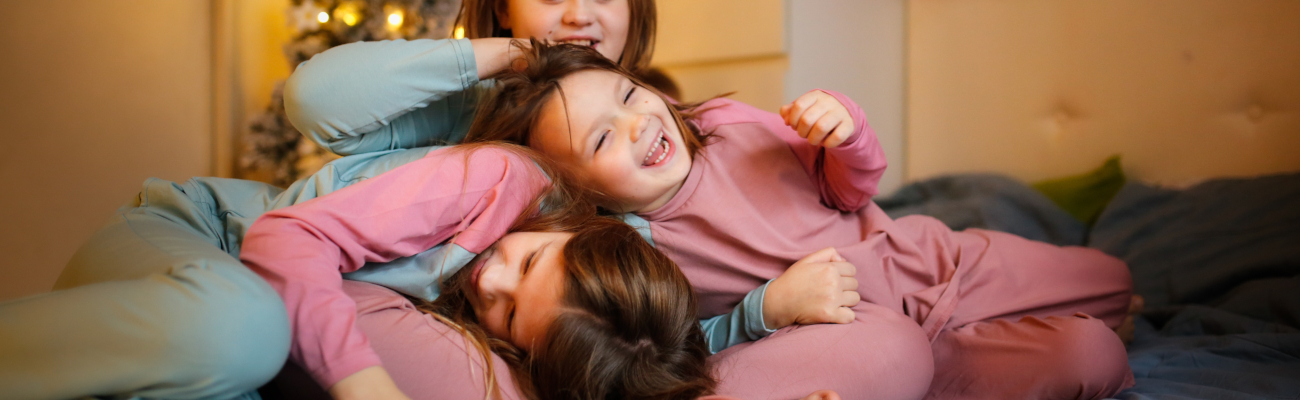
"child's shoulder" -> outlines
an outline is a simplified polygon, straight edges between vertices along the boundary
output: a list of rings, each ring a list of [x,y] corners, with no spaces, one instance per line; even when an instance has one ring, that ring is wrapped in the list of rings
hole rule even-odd
[[[736,100],[725,98],[715,98],[701,104],[698,108],[699,112],[694,119],[703,131],[710,131],[719,126],[731,124],[753,123],[762,122],[767,119],[780,117],[775,114],[762,110],[747,104]]]

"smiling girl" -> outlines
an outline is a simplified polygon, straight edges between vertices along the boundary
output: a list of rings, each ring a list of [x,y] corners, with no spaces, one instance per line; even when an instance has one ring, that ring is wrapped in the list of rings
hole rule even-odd
[[[785,312],[765,302],[760,320],[768,327],[833,321],[836,314],[860,314],[858,298],[910,318],[932,350],[904,354],[902,358],[928,358],[935,368],[932,383],[926,371],[880,365],[850,372],[880,385],[927,381],[915,395],[936,398],[1105,398],[1132,384],[1123,343],[1112,330],[1120,326],[1130,305],[1131,283],[1125,263],[1092,249],[1053,246],[998,232],[975,230],[953,232],[933,218],[918,216],[891,219],[870,200],[886,165],[879,144],[853,101],[832,91],[812,91],[773,114],[730,100],[715,99],[698,106],[672,104],[615,64],[583,47],[534,43],[525,55],[526,65],[499,78],[498,94],[481,107],[481,117],[466,140],[507,140],[531,146],[571,167],[582,181],[610,197],[609,208],[634,213],[647,221],[655,246],[679,264],[701,296],[702,316],[724,313],[758,286],[773,298],[796,298],[809,291],[808,275],[791,273],[803,269],[810,257],[851,265],[825,279],[813,276],[829,287],[813,315]],[[875,337],[854,346],[889,346],[891,338]]]

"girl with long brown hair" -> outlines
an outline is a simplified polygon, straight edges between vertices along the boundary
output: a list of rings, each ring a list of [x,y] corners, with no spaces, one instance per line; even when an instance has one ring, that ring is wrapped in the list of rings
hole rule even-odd
[[[270,283],[284,298],[294,332],[290,356],[337,398],[403,397],[353,321],[357,306],[342,292],[340,272],[353,272],[364,265],[410,256],[443,242],[480,254],[443,283],[440,296],[432,302],[422,302],[418,307],[468,337],[486,360],[490,350],[505,360],[520,394],[528,398],[609,398],[684,399],[709,394],[713,385],[705,361],[709,354],[694,318],[695,301],[689,285],[676,266],[623,222],[597,216],[581,190],[566,184],[565,174],[520,148],[481,146],[436,150],[421,159],[316,200],[266,213],[249,230],[240,259]],[[466,365],[438,365],[432,360],[421,373],[448,374]],[[492,363],[486,361],[489,392],[496,392]]]

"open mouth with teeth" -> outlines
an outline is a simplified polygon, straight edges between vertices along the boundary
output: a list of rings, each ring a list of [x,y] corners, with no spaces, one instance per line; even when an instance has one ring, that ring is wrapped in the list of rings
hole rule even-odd
[[[643,166],[648,167],[660,165],[672,155],[674,147],[665,135],[663,130],[660,130],[656,141],[654,142],[643,160]]]
[[[587,39],[574,39],[572,40],[563,40],[556,42],[563,44],[571,44],[583,46],[588,47],[595,48],[600,42],[599,40]]]

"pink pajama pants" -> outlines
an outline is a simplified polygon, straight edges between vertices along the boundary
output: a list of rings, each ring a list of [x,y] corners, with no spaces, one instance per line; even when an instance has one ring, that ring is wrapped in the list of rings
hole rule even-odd
[[[929,385],[934,366],[929,344],[915,323],[901,314],[869,303],[861,303],[855,309],[859,318],[852,324],[803,326],[784,329],[763,340],[736,346],[714,356],[715,374],[719,381],[718,398],[733,397],[743,399],[800,398],[820,389],[835,389],[843,398],[914,399],[924,394]],[[452,329],[415,309],[408,300],[388,289],[367,283],[344,281],[344,289],[358,304],[358,323],[399,387],[414,399],[463,399],[484,398],[484,370],[481,357]],[[507,369],[500,359],[494,356],[496,374],[504,399],[519,399]],[[311,380],[302,374],[297,384],[311,384]],[[886,373],[862,374],[865,371],[890,371]],[[871,341],[878,345],[862,346],[862,341]],[[295,394],[304,391],[282,388]],[[284,374],[276,382],[284,384]]]
[[[1097,250],[1078,247],[1059,247],[1000,232],[977,230],[952,232],[931,218],[901,218],[897,223],[914,231],[931,231],[919,245],[955,260],[951,268],[942,267],[931,273],[951,278],[936,287],[902,296],[911,316],[930,336],[936,368],[926,399],[1104,399],[1134,384],[1124,345],[1113,331],[1125,318],[1133,286],[1126,264]]]
[[[1051,246],[999,232],[973,231],[933,235],[932,251],[955,259],[954,268],[929,272],[949,278],[941,286],[906,294],[900,302],[913,306],[906,315],[888,306],[864,302],[853,308],[858,317],[853,323],[787,327],[764,339],[730,348],[712,357],[719,394],[744,399],[792,399],[823,389],[833,389],[846,399],[1075,399],[1106,398],[1134,384],[1123,344],[1111,330],[1123,320],[1132,288],[1126,265],[1120,261],[1092,249]],[[399,295],[376,285],[347,281],[344,289],[360,304],[358,322],[400,387],[413,398],[483,398],[483,362],[456,332],[418,311]],[[517,398],[504,364],[494,358],[504,398]]]

